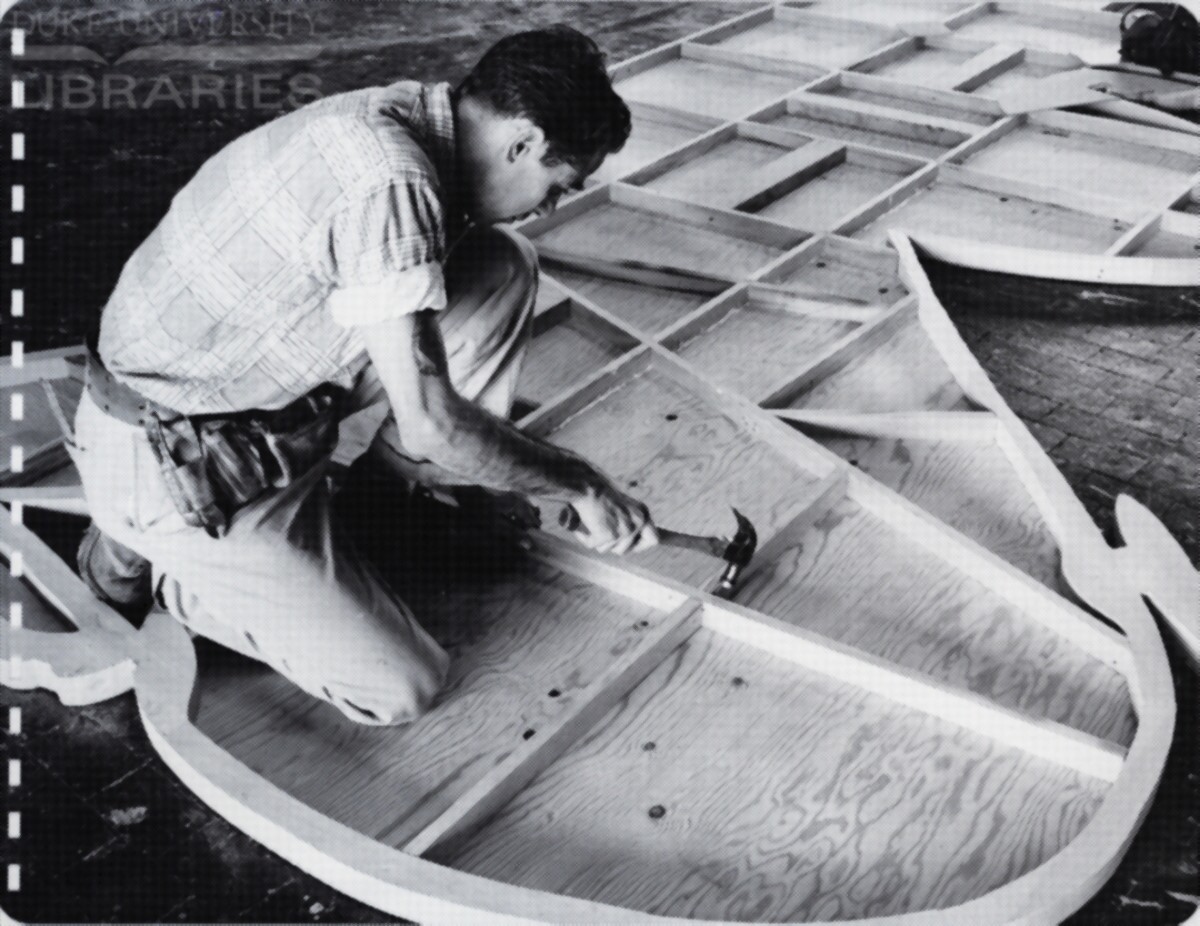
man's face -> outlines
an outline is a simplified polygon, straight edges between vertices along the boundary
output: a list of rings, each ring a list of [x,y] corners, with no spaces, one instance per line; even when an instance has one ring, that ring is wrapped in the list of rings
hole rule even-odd
[[[575,168],[566,163],[549,165],[544,162],[546,146],[538,131],[529,136],[515,139],[494,157],[487,159],[478,174],[471,217],[480,224],[495,224],[552,212],[561,197],[580,188],[583,179]]]

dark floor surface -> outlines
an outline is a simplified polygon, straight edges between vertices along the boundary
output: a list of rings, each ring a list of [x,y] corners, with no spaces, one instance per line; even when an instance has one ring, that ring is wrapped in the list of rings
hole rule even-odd
[[[293,868],[228,825],[186,790],[155,755],[142,731],[131,694],[85,708],[63,708],[53,696],[0,689],[2,704],[21,706],[22,731],[6,738],[6,754],[22,762],[22,784],[6,794],[6,808],[23,812],[21,839],[4,841],[4,860],[22,864],[21,891],[4,897],[4,910],[21,920],[43,922],[132,921],[393,921]],[[1032,429],[1097,520],[1107,527],[1116,493],[1129,492],[1148,504],[1180,538],[1193,561],[1200,561],[1198,379],[1200,295],[1028,282],[932,265],[934,284],[1004,396]],[[25,290],[26,320],[5,326],[3,353],[15,337],[30,350],[77,342],[94,320],[127,256],[158,220],[175,190],[221,145],[274,113],[208,106],[179,108],[168,102],[143,111],[52,108],[5,115],[0,140],[24,131],[28,154],[23,163],[0,157],[0,189],[17,182],[27,186],[27,211],[3,218],[5,236],[24,236],[27,262],[5,283]],[[246,44],[315,41],[327,49],[314,59],[270,66],[281,82],[300,75],[319,81],[322,93],[407,77],[453,80],[496,37],[526,25],[562,20],[591,31],[616,61],[726,17],[736,3],[450,3],[346,2],[289,5],[312,16],[291,20],[291,33],[278,39],[177,36],[172,41]],[[1113,879],[1071,924],[1175,924],[1186,920],[1200,894],[1200,769],[1197,677],[1170,646],[1180,710],[1177,741],[1151,814]],[[120,26],[184,4],[135,0],[63,3],[23,3],[21,12],[86,11],[93,32],[69,40],[100,51],[108,59],[155,39]],[[29,518],[68,558],[82,521]],[[62,65],[38,65],[30,82],[30,103],[61,92]],[[126,68],[143,88],[165,68],[184,76],[199,65],[184,63]],[[261,4],[187,3],[191,11],[260,10]],[[249,72],[246,64],[224,60],[211,67],[230,78]],[[47,32],[28,43],[65,43],[66,37]]]

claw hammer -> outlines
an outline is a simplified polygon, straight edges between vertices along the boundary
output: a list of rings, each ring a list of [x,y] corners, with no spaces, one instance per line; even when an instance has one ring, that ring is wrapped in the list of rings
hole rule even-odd
[[[718,536],[700,536],[656,527],[660,544],[706,553],[724,561],[726,565],[712,591],[715,597],[727,599],[731,597],[742,573],[753,557],[757,544],[757,533],[751,522],[734,507],[737,529],[731,540]],[[560,513],[559,521],[561,526],[572,532],[586,531],[576,510],[568,505]]]

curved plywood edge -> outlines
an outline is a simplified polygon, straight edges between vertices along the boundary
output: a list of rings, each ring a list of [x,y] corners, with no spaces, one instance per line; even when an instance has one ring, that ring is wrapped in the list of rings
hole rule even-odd
[[[1090,283],[1176,287],[1200,286],[1200,259],[1139,257],[1069,253],[982,242],[924,233],[912,237],[894,230],[892,236],[901,235],[935,259],[971,269],[1012,274],[1022,276]]]
[[[0,685],[24,689],[42,687],[54,692],[65,705],[92,704],[118,695],[132,688],[134,658],[137,651],[137,634],[132,625],[93,596],[77,575],[35,534],[6,516],[0,516],[0,553],[8,558],[14,579],[23,580],[35,588],[45,601],[76,629],[67,633],[46,632],[21,626],[18,619],[21,610],[11,609],[8,620],[0,620]]]
[[[1147,508],[1128,495],[1119,495],[1116,501],[1116,519],[1124,545],[1117,552],[1132,581],[1156,606],[1187,649],[1194,664],[1200,667],[1200,573],[1191,563],[1181,547],[1158,518]]]
[[[940,354],[957,377],[965,393],[999,418],[999,438],[1060,543],[1063,576],[1073,591],[1126,634],[1133,663],[1128,683],[1140,724],[1118,784],[1079,837],[1034,874],[1041,876],[1055,868],[1079,887],[1079,905],[1112,874],[1148,809],[1164,767],[1173,734],[1176,706],[1169,665],[1158,629],[1134,582],[1118,563],[1120,551],[1111,550],[1070,486],[1020,419],[1012,412],[962,338],[937,297],[918,260],[913,241],[904,233],[892,232],[891,241],[899,254],[902,278],[917,297],[921,319]],[[1029,876],[994,893],[989,899],[1011,896],[1014,909],[1036,907],[1038,902],[1022,886]],[[1041,917],[1013,918],[1013,922],[1054,922],[1074,911],[1046,903]]]
[[[40,485],[13,487],[0,487],[0,503],[9,504],[20,504],[28,507],[54,511],[81,516],[87,516],[89,512],[81,484],[77,480],[75,485],[56,485],[50,486]]]

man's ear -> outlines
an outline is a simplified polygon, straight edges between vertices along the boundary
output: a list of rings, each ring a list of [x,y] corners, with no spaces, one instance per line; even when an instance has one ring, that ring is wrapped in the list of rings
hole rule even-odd
[[[520,119],[507,150],[507,159],[510,163],[515,162],[528,151],[540,158],[545,146],[545,138],[542,129],[528,119]]]

